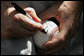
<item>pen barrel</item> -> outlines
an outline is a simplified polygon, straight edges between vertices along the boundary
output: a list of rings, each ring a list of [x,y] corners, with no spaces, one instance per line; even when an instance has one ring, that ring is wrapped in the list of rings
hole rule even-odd
[[[21,13],[25,15],[26,15],[26,13],[19,5],[14,2],[11,2],[12,6],[13,5],[17,12]]]

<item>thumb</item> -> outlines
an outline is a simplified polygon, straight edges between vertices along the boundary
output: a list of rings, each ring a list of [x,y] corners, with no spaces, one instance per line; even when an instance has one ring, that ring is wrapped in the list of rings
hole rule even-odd
[[[56,46],[54,47],[61,45],[66,42],[67,38],[67,35],[69,38],[70,29],[65,27],[66,26],[62,25],[60,27],[60,31],[56,37],[57,38],[54,38],[51,40],[45,43],[44,48],[52,48],[53,45],[53,47]]]
[[[38,18],[34,9],[29,7],[24,9],[30,16],[31,16],[33,20],[39,23],[41,22],[40,18]]]

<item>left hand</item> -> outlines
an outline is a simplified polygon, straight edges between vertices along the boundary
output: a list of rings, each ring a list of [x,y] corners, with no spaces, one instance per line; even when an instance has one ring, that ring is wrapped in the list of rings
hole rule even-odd
[[[59,29],[60,31],[56,38],[49,41],[44,45],[44,50],[38,49],[39,48],[36,49],[37,53],[48,55],[53,53],[57,53],[63,49],[68,40],[72,38],[74,36],[75,30],[78,25],[79,18],[82,10],[81,11],[82,7],[81,9],[82,6],[80,6],[81,4],[81,2],[75,1],[65,1],[61,4],[60,2],[61,6],[58,5],[60,4],[57,4],[53,6],[47,10],[40,14],[39,13],[39,17],[43,20],[44,20],[54,17],[59,23]],[[80,8],[80,9],[77,8],[81,7]]]

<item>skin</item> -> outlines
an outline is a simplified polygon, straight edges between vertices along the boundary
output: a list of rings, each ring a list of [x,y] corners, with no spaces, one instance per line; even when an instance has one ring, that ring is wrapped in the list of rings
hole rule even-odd
[[[37,31],[38,30],[42,30],[42,24],[36,22],[27,17],[27,16],[17,12],[16,10],[15,12],[15,8],[11,5],[7,6],[5,6],[11,3],[9,2],[2,1],[1,4],[1,14],[2,12],[1,17],[1,26],[2,24],[1,29],[1,37],[4,38],[18,37],[29,37],[34,35]],[[40,21],[41,21],[37,16],[35,10],[33,8],[27,7],[22,7],[24,6],[20,5],[23,9],[24,8],[25,11],[33,18],[35,18]],[[32,17],[32,16],[33,16],[34,17]]]
[[[43,12],[40,14],[39,15],[40,18],[44,20],[47,19],[54,17],[59,23],[59,28],[60,32],[59,33],[56,37],[57,38],[53,38],[53,39],[49,41],[43,46],[44,50],[42,50],[38,48],[36,49],[37,53],[47,55],[60,52],[62,49],[63,51],[63,49],[67,42],[69,40],[74,36],[76,29],[78,26],[79,20],[82,10],[82,6],[83,2],[81,1],[62,1],[64,2],[59,2],[59,3],[54,5],[47,10]]]
[[[30,14],[31,17],[32,17],[31,14],[35,17],[37,18],[39,17],[42,21],[46,21],[44,20],[54,17],[59,23],[59,29],[60,31],[56,38],[49,41],[44,45],[44,50],[42,50],[38,48],[36,48],[36,51],[37,53],[47,55],[60,52],[64,47],[66,45],[67,41],[71,39],[74,35],[75,33],[75,29],[77,28],[79,20],[79,18],[81,14],[82,10],[82,6],[83,2],[79,1],[63,1],[61,2],[60,2],[52,6],[48,9],[39,14],[38,17],[37,17],[35,12],[29,13],[31,11],[27,10],[28,15],[29,14]],[[24,18],[28,18],[24,15],[16,12],[14,8],[13,8],[8,11],[5,9],[9,9],[7,8],[2,8],[4,7],[2,3],[1,8],[1,14],[2,12],[1,17],[1,35],[3,38],[21,36],[26,37],[24,36],[28,37],[35,34],[36,32],[36,30],[42,30],[42,25],[39,23],[36,24],[28,22],[30,21],[29,19],[28,21]],[[29,29],[36,29],[34,30],[28,31],[29,27],[31,28]]]

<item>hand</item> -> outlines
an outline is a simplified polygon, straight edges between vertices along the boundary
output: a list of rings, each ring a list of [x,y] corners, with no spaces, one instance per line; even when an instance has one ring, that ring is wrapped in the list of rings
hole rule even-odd
[[[40,14],[39,15],[40,18],[45,21],[47,19],[54,17],[59,23],[59,29],[60,31],[56,38],[54,38],[46,43],[44,46],[44,50],[36,48],[38,49],[36,49],[37,53],[42,54],[43,54],[47,55],[60,52],[64,47],[66,45],[67,41],[71,39],[74,35],[75,33],[75,29],[77,28],[79,19],[82,9],[82,3],[79,1],[80,2],[76,1],[63,1],[65,2],[61,2],[52,6],[52,7],[45,11]]]
[[[31,36],[35,34],[37,30],[41,30],[42,29],[42,25],[41,24],[34,21],[27,17],[27,16],[20,13],[17,13],[17,11],[15,11],[15,8],[11,6],[10,7],[6,7],[4,3],[2,1],[1,3],[1,14],[2,12],[1,17],[1,34],[3,38],[14,37],[27,37]],[[28,7],[24,9],[32,18],[35,18],[39,20],[40,21],[41,21],[37,16],[35,10],[32,8]],[[9,2],[5,2],[7,3]],[[9,4],[5,4],[7,5]]]

